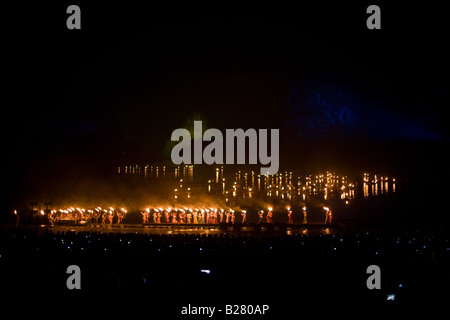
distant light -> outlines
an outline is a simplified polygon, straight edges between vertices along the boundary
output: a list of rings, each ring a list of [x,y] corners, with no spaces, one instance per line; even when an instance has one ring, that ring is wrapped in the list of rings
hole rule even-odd
[[[388,294],[387,296],[387,300],[390,301],[396,300],[395,299],[395,294]]]
[[[211,272],[211,270],[205,269],[201,269],[203,270],[199,270],[203,273],[210,274]]]
[[[399,288],[402,288],[403,285],[401,284],[399,284]]]

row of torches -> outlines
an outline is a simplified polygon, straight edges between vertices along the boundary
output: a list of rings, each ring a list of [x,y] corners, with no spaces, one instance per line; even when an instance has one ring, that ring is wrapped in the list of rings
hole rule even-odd
[[[104,223],[112,223],[113,218],[117,216],[117,222],[122,223],[127,213],[127,210],[123,208],[117,209],[110,207],[107,210],[99,206],[97,208],[91,209],[68,207],[70,208],[55,210],[40,210],[39,214],[43,215],[48,214],[48,217],[51,223],[60,220],[73,220],[86,221],[92,219],[92,218],[100,221]],[[14,213],[17,214],[16,209]]]
[[[216,208],[173,208],[169,207],[165,209],[160,207],[156,208],[147,208],[141,212],[143,224],[152,223],[176,223],[199,224],[208,224],[229,223],[234,224],[238,215],[241,214],[240,223],[247,223],[247,210],[239,210]],[[112,224],[115,216],[118,224],[122,223],[128,211],[124,208],[116,209],[109,207],[107,210],[100,207],[93,209],[77,208],[71,207],[66,209],[52,210],[46,213],[46,210],[40,210],[41,215],[47,214],[51,223],[61,220],[69,220],[88,221],[93,219],[98,223]],[[263,210],[258,210],[258,223],[274,223],[273,207],[268,207],[267,213]],[[327,207],[323,207],[325,214],[325,223],[332,223],[332,211]],[[303,219],[302,223],[307,224],[307,207],[302,207]],[[291,207],[287,207],[289,225],[293,223]],[[16,209],[13,214],[18,214]]]
[[[240,213],[241,217],[241,223],[247,223],[247,211],[245,210],[236,211],[232,209],[219,209],[215,208],[195,209],[185,207],[184,209],[170,208],[165,209],[159,208],[147,209],[141,213],[143,218],[143,223],[164,223],[176,223],[199,224],[206,224],[229,223],[234,224],[236,220],[236,216],[235,212]],[[265,211],[260,209],[258,212],[258,223],[273,223],[274,221],[272,207],[268,207],[267,215],[264,215]],[[332,223],[332,212],[328,207],[324,206],[323,208],[325,213],[325,223]],[[287,207],[288,219],[288,224],[293,224],[293,220],[291,207]],[[307,224],[307,209],[304,205],[302,209],[303,217],[303,224]]]
[[[143,219],[143,223],[164,223],[173,223],[202,224],[230,223],[234,224],[236,220],[236,213],[240,213],[241,217],[241,223],[247,223],[247,210],[240,210],[236,211],[232,209],[205,208],[200,209],[196,208],[173,209],[169,207],[168,209],[158,208],[146,208],[146,210],[141,212]],[[268,207],[267,215],[264,215],[265,211],[260,209],[258,212],[258,223],[274,223],[273,211],[273,207]],[[329,207],[324,206],[323,209],[325,213],[325,223],[332,223],[332,212]],[[291,207],[287,207],[288,223],[293,224],[292,210]],[[307,209],[305,205],[302,209],[303,219],[302,223],[307,224]]]

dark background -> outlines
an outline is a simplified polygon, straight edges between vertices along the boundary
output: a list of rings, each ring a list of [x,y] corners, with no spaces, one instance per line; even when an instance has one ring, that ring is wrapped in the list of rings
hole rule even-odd
[[[367,170],[378,170],[395,175],[408,182],[412,192],[428,192],[426,200],[440,205],[448,177],[445,151],[448,146],[448,80],[446,13],[440,5],[429,3],[419,6],[378,1],[381,11],[381,30],[367,30],[366,25],[368,2],[325,3],[287,5],[233,6],[224,3],[207,6],[185,6],[108,2],[94,6],[91,2],[7,5],[4,10],[3,64],[5,77],[2,125],[2,156],[3,212],[62,186],[71,186],[86,178],[107,181],[117,165],[169,159],[168,143],[172,130],[188,125],[193,119],[201,119],[211,128],[280,128],[280,169],[316,170],[323,168],[352,170],[357,173]],[[82,30],[66,29],[66,7],[76,3],[81,7]]]

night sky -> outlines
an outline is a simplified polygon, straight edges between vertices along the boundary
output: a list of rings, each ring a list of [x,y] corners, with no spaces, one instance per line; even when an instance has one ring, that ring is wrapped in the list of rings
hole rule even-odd
[[[448,53],[445,11],[437,5],[394,5],[389,2],[377,2],[381,9],[381,30],[367,30],[366,25],[368,2],[283,6],[268,5],[248,8],[223,4],[207,7],[160,6],[109,2],[98,6],[78,1],[82,15],[82,30],[67,30],[65,10],[70,3],[7,6],[4,12],[5,29],[3,66],[6,71],[6,96],[3,102],[3,182],[6,187],[6,208],[52,182],[66,183],[83,175],[108,175],[115,166],[168,159],[167,145],[173,130],[184,126],[194,119],[202,119],[211,128],[280,128],[281,168],[295,165],[312,167],[319,162],[329,165],[344,164],[360,168],[381,165],[385,168],[405,168],[405,161],[422,167],[446,165],[442,153],[448,145]]]

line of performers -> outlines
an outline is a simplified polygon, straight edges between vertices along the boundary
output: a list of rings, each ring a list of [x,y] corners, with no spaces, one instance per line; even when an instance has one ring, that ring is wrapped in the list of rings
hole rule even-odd
[[[324,207],[325,215],[325,219],[324,224],[331,224],[332,222],[332,217],[333,213],[332,212],[328,207]],[[288,224],[293,224],[293,212],[291,208],[289,207],[287,208],[288,214]],[[306,207],[303,207],[302,210],[303,217],[302,224],[307,224],[307,212]]]
[[[191,224],[219,224],[223,223],[232,224],[236,222],[238,216],[240,215],[239,222],[242,223],[247,223],[247,218],[246,209],[237,214],[234,210],[214,209],[185,209],[187,210],[179,209],[174,210],[170,209],[163,210],[164,209],[147,209],[141,212],[143,221],[144,224],[153,223],[160,224],[158,223]]]
[[[236,212],[232,209],[228,210],[220,209],[172,209],[147,209],[141,212],[142,217],[142,221],[144,224],[153,223],[158,224],[162,223],[187,224],[220,224],[224,223],[229,224],[233,224],[237,222],[244,224],[247,222],[247,216],[246,209],[240,212]],[[272,208],[269,208],[266,214],[264,210],[258,211],[258,224],[266,223],[273,224],[274,220]],[[332,211],[328,208],[324,206],[325,214],[325,224],[332,224]],[[288,224],[293,224],[293,210],[288,206]],[[307,224],[308,222],[306,207],[303,207],[302,212],[303,215],[302,224]]]
[[[53,210],[48,214],[48,218],[51,225],[52,225],[62,220],[73,220],[77,224],[81,222],[93,223],[94,224],[114,224],[112,223],[122,224],[127,212],[125,209],[116,210],[110,209],[111,210],[106,210],[99,208],[92,210],[79,209],[57,210]]]

